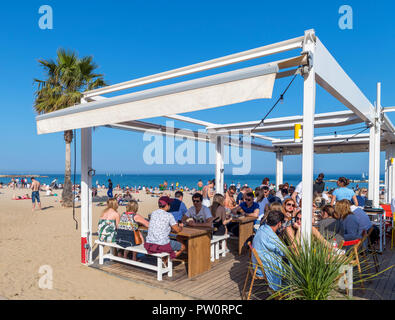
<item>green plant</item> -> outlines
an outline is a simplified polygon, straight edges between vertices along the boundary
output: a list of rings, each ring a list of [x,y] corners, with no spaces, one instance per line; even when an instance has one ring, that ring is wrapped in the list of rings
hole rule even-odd
[[[270,291],[271,295],[268,299],[304,300],[326,300],[340,297],[345,298],[347,297],[339,291],[338,281],[344,274],[342,266],[352,264],[353,257],[348,254],[341,253],[319,239],[312,237],[310,244],[305,240],[300,242],[296,241],[293,247],[286,246],[283,242],[278,242],[284,255],[284,256],[269,254],[269,258],[262,257],[265,273],[273,276],[282,278],[282,282],[278,291]],[[374,274],[365,271],[371,269],[371,265],[367,258],[359,260],[363,266],[361,275],[354,271],[354,275],[357,280],[352,281],[354,284],[374,278],[391,268],[386,269]]]
[[[93,61],[93,56],[79,58],[75,52],[59,48],[57,51],[57,56],[55,61],[51,59],[49,60],[41,59],[37,61],[43,68],[46,74],[46,80],[33,79],[38,88],[35,94],[34,109],[39,114],[49,113],[76,105],[80,103],[82,96],[82,92],[107,85],[103,78],[103,74],[98,74],[94,72],[98,67]],[[71,129],[64,132],[64,138],[66,146],[65,159],[65,177],[62,195],[62,205],[68,207],[72,207],[73,199],[71,177],[71,151],[70,146],[73,139],[73,133]]]

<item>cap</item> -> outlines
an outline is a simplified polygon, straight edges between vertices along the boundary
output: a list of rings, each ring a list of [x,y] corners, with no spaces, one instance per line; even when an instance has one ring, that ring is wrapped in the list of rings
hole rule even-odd
[[[173,199],[172,199],[167,196],[163,196],[159,198],[158,203],[160,205],[164,205],[168,204],[170,205],[173,201]]]

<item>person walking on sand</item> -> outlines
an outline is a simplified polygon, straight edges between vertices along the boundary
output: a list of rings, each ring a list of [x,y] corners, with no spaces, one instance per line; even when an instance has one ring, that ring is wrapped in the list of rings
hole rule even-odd
[[[111,180],[112,179],[108,179],[108,190],[107,194],[110,199],[113,198],[113,184]]]
[[[39,209],[41,210],[41,205],[39,193],[40,187],[40,182],[33,177],[31,178],[32,182],[31,186],[32,192],[32,197],[31,195],[32,201],[32,211],[36,210],[35,209],[35,202],[37,201]]]

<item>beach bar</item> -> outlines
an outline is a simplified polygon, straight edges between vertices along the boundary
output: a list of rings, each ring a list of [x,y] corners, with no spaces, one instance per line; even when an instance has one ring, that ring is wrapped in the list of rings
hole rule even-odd
[[[303,36],[188,66],[86,92],[80,104],[75,106],[36,117],[37,133],[44,134],[81,128],[81,261],[85,264],[92,264],[92,174],[92,128],[99,126],[178,137],[213,143],[216,147],[216,167],[215,171],[217,192],[223,193],[224,177],[224,146],[239,146],[241,141],[233,135],[253,138],[251,143],[243,143],[242,147],[276,153],[276,185],[282,184],[284,155],[302,154],[303,205],[302,210],[302,234],[309,240],[312,226],[313,178],[314,153],[369,152],[369,198],[377,208],[379,204],[380,151],[386,151],[386,202],[395,197],[394,165],[395,149],[395,129],[385,112],[392,112],[394,108],[382,108],[381,103],[381,85],[377,84],[377,100],[373,105],[344,71],[322,43],[313,30],[307,30]],[[260,99],[271,99],[276,79],[298,76],[303,78],[303,115],[228,124],[221,124],[198,120],[181,114]],[[134,92],[108,97],[104,95],[180,77],[235,64],[246,61],[292,51],[298,51],[295,56],[253,66]],[[317,84],[343,104],[347,110],[319,114],[315,113]],[[370,134],[314,136],[314,128],[346,126],[363,122]],[[186,131],[146,122],[141,120],[163,117],[204,127],[207,132]],[[269,132],[294,130],[295,125],[301,125],[303,134],[300,142],[294,139],[276,139],[263,134]],[[266,142],[257,144],[257,139]]]

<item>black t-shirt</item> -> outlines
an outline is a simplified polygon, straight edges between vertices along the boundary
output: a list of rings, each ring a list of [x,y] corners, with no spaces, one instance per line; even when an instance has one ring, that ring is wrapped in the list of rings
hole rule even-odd
[[[113,189],[113,183],[111,182],[109,182],[108,188],[111,189]]]
[[[178,212],[181,204],[181,201],[179,199],[175,199],[175,197],[170,205],[170,209],[169,212]]]
[[[323,193],[325,186],[325,182],[323,181],[319,182],[316,180],[313,186],[313,192],[322,193]]]

